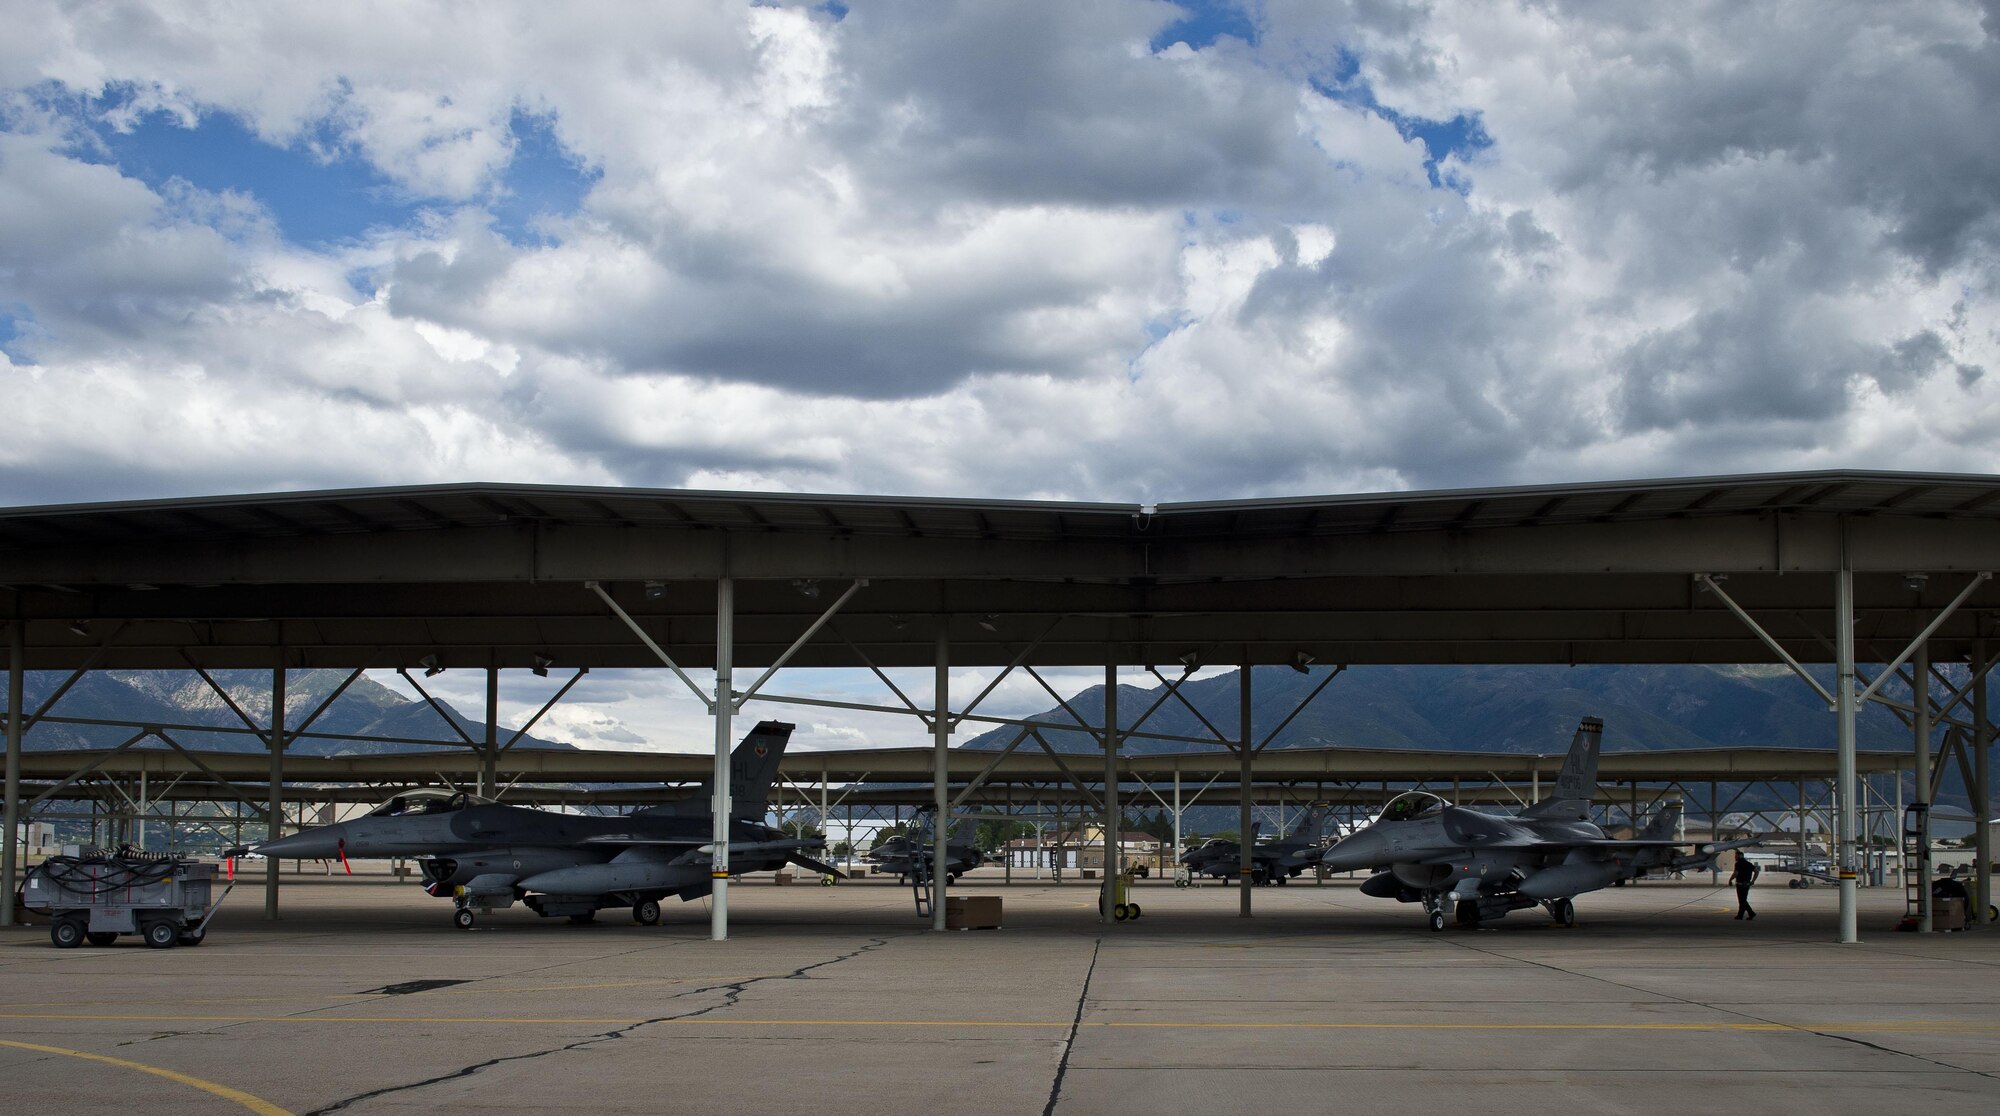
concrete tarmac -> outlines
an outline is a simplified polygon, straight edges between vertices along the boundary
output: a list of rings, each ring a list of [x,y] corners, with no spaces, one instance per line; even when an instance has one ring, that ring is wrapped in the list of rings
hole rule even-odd
[[[0,1095],[11,1112],[359,1113],[427,1110],[673,1112],[1145,1114],[1245,1111],[1658,1113],[1718,1109],[1764,1113],[1992,1113],[2000,1106],[2000,929],[1925,936],[1894,932],[1901,891],[1863,890],[1862,945],[1837,946],[1835,890],[1760,886],[1755,922],[1733,920],[1734,895],[1704,882],[1644,884],[1582,896],[1570,930],[1532,910],[1479,930],[1428,931],[1417,907],[1361,897],[1350,881],[1258,888],[1255,918],[1239,919],[1234,887],[1140,884],[1141,920],[1105,928],[1096,921],[1094,888],[1001,879],[982,869],[959,890],[1005,897],[1003,930],[933,933],[913,913],[909,890],[878,881],[780,888],[753,877],[731,888],[732,940],[710,943],[706,905],[670,903],[662,926],[638,927],[620,910],[580,927],[513,908],[462,932],[449,926],[450,904],[376,876],[286,879],[280,921],[264,920],[260,879],[236,890],[205,946],[154,951],[127,937],[114,946],[55,950],[42,925],[0,931]]]

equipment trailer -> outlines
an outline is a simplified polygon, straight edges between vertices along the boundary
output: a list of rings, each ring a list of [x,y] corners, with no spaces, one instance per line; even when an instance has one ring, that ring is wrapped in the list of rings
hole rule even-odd
[[[112,854],[90,849],[85,855],[54,857],[28,871],[20,893],[22,907],[52,919],[50,937],[57,948],[75,948],[87,941],[93,945],[110,945],[120,934],[138,934],[153,949],[203,943],[216,909],[229,890],[210,902],[216,865],[122,850]]]

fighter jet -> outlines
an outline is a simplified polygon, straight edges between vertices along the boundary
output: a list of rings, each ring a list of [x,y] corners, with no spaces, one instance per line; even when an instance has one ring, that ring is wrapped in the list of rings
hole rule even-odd
[[[1316,863],[1322,850],[1320,844],[1330,811],[1324,802],[1310,807],[1299,828],[1289,835],[1272,842],[1256,842],[1259,825],[1252,826],[1252,882],[1259,885],[1272,882],[1282,885]],[[1238,842],[1214,838],[1183,855],[1181,861],[1193,876],[1208,875],[1223,879],[1233,879],[1239,875],[1241,866]]]
[[[660,900],[671,895],[688,901],[711,893],[712,801],[707,793],[622,816],[578,815],[496,804],[469,794],[415,791],[397,796],[360,819],[311,829],[254,846],[249,851],[276,858],[417,857],[428,894],[454,900],[454,924],[462,929],[473,927],[477,911],[504,909],[517,900],[544,917],[567,916],[574,922],[590,922],[600,909],[629,906],[636,921],[647,926],[660,921]],[[823,839],[795,840],[764,823],[770,788],[794,725],[767,720],[755,726],[732,754],[729,868],[732,873],[767,870],[791,863],[838,878],[838,870],[805,854],[823,848]]]
[[[1448,910],[1459,925],[1473,927],[1539,903],[1562,925],[1574,925],[1573,897],[1653,871],[1710,869],[1721,852],[1757,843],[1754,839],[1716,843],[1682,841],[1670,835],[1678,817],[1665,812],[1633,840],[1612,839],[1590,819],[1602,730],[1601,720],[1585,717],[1578,729],[1551,796],[1511,816],[1454,806],[1438,796],[1418,791],[1405,792],[1388,802],[1376,822],[1328,848],[1319,861],[1332,871],[1378,869],[1361,887],[1362,894],[1424,904],[1433,931],[1444,929]]]
[[[886,839],[864,857],[880,870],[906,878],[921,865],[926,868],[933,863],[935,845],[930,836],[932,828],[930,820],[935,810],[926,809],[918,811],[918,820],[907,832]],[[958,876],[985,863],[985,856],[975,843],[975,819],[965,818],[955,826],[946,844],[946,865],[948,882],[955,882]]]

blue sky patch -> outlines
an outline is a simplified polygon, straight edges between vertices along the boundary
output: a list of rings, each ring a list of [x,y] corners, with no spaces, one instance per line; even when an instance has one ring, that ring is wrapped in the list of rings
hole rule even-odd
[[[1469,192],[1469,184],[1457,178],[1447,180],[1441,177],[1438,165],[1454,155],[1462,159],[1492,146],[1493,141],[1484,128],[1480,113],[1461,113],[1447,120],[1436,120],[1403,113],[1380,104],[1369,84],[1360,78],[1359,58],[1343,51],[1328,79],[1315,79],[1310,83],[1315,92],[1329,99],[1363,109],[1391,123],[1405,140],[1415,139],[1424,144],[1426,152],[1424,164],[1428,180],[1433,187],[1449,188],[1462,195]]]
[[[496,229],[517,245],[545,239],[532,228],[537,219],[566,216],[576,212],[602,172],[585,166],[561,145],[555,134],[553,116],[531,114],[516,110],[509,126],[516,142],[513,155],[502,176],[502,189],[492,206]]]
[[[1258,30],[1245,3],[1234,0],[1180,0],[1177,6],[1184,12],[1183,17],[1164,28],[1154,36],[1148,46],[1156,53],[1182,41],[1197,51],[1210,46],[1223,36],[1232,37],[1254,46],[1258,40]]]
[[[84,116],[97,144],[72,150],[75,157],[107,162],[159,192],[174,178],[211,192],[231,191],[252,196],[270,212],[286,241],[315,249],[356,240],[377,228],[406,226],[437,200],[413,194],[352,153],[331,128],[282,147],[259,138],[239,119],[223,112],[205,113],[191,129],[169,112],[145,113],[129,131],[120,132],[104,122],[104,114],[129,97],[129,92],[116,92],[84,106]],[[489,201],[496,231],[518,244],[543,241],[536,221],[575,213],[599,175],[562,148],[550,116],[517,111],[510,122],[515,151]]]
[[[146,113],[129,133],[98,124],[95,131],[111,164],[157,191],[175,177],[212,192],[235,191],[253,196],[270,211],[287,241],[314,247],[358,238],[372,227],[406,224],[419,210],[418,202],[359,159],[344,155],[327,162],[299,143],[284,148],[263,141],[233,116],[214,112],[201,117],[196,127],[188,128],[167,112]]]
[[[25,303],[0,303],[0,350],[16,365],[31,365],[37,363],[22,351],[21,343],[27,334],[34,330],[37,324],[31,309]]]

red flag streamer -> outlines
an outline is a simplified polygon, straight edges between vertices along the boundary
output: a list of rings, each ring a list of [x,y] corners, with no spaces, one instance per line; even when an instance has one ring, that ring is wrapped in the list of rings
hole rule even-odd
[[[235,865],[235,857],[226,857],[227,879],[233,882]]]
[[[344,838],[337,840],[337,854],[347,874],[351,876],[353,874],[351,866],[345,854],[344,842]]]

